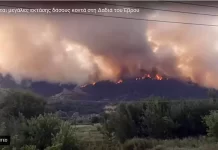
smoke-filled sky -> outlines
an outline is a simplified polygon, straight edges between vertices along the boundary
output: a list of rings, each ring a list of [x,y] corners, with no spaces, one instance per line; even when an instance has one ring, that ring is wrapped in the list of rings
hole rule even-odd
[[[0,72],[3,74],[10,74],[17,81],[24,79],[30,79],[34,81],[46,81],[60,83],[69,83],[84,84],[88,82],[103,80],[110,80],[115,81],[123,77],[130,77],[139,75],[142,70],[151,70],[152,67],[156,67],[160,72],[169,76],[181,79],[189,78],[203,86],[209,87],[218,88],[218,68],[216,65],[218,62],[218,45],[217,41],[218,37],[218,27],[211,27],[175,24],[128,20],[113,18],[105,18],[93,16],[86,16],[70,14],[52,14],[48,15],[36,14],[10,14],[8,15],[1,13],[0,18]],[[140,13],[129,14],[121,13],[104,13],[104,15],[122,16],[136,18],[144,18],[183,22],[188,22],[208,24],[218,24],[218,17],[201,16],[146,10],[140,10]],[[134,3],[124,3],[126,5],[140,6],[193,12],[218,14],[217,9],[212,9],[174,4],[165,4],[142,2]],[[115,8],[115,6],[79,3],[74,3],[59,7],[90,8]]]

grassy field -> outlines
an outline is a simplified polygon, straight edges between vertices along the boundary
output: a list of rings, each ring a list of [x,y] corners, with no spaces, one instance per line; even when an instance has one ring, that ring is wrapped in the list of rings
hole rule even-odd
[[[218,143],[217,143],[212,139],[204,137],[199,137],[201,138],[192,138],[180,139],[166,140],[158,141],[158,144],[152,149],[157,150],[217,150],[218,148]]]
[[[148,150],[218,150],[218,143],[213,139],[205,137],[202,137],[198,138],[190,138],[180,139],[164,140],[146,139],[144,140],[149,143],[153,143],[154,146],[152,148],[148,148]],[[78,136],[81,140],[93,142],[102,141],[102,136],[97,129],[97,126],[100,124],[97,124],[93,125],[78,125],[76,126],[77,130],[77,132],[76,132]]]
[[[102,140],[102,136],[98,130],[97,131],[97,126],[100,124],[95,124],[93,125],[77,125],[76,128],[76,133],[79,138],[85,141],[100,141]]]

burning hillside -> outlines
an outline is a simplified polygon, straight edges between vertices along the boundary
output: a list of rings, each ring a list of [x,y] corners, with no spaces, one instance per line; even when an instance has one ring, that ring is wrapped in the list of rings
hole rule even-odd
[[[98,82],[107,80],[120,85],[124,84],[126,79],[133,78],[138,81],[147,79],[160,80],[165,80],[164,74],[170,78],[174,78],[184,80],[190,78],[194,82],[206,87],[218,88],[218,82],[217,78],[218,72],[216,65],[218,61],[217,56],[218,52],[217,40],[218,36],[218,32],[217,28],[207,28],[177,24],[169,24],[118,19],[112,18],[99,18],[95,16],[63,15],[25,15],[21,14],[13,15],[0,14],[0,73],[4,75],[10,74],[18,83],[25,79],[36,81],[45,81],[50,83],[75,84],[80,85],[89,84],[96,85]],[[193,21],[200,22],[206,22],[212,24],[216,24],[217,20],[213,18],[199,18],[187,17],[181,14],[167,15],[163,13],[154,13],[156,12],[146,13],[140,12],[141,17],[148,17],[163,20],[169,20],[189,22]],[[143,70],[151,71],[153,67],[158,69],[158,73],[147,72]],[[83,8],[91,6],[82,5]],[[109,14],[113,16],[119,14]],[[132,16],[137,18],[139,16]]]
[[[145,74],[142,76],[134,78],[130,78],[135,80],[136,80],[136,81],[149,79],[152,80],[167,80],[169,79],[165,76],[163,76],[159,74],[153,75],[149,74]],[[112,80],[112,82],[116,84],[121,84],[125,82],[125,79],[120,79],[118,80],[113,82]],[[90,85],[95,86],[97,82],[94,82],[90,84],[86,84],[79,87],[83,88]]]

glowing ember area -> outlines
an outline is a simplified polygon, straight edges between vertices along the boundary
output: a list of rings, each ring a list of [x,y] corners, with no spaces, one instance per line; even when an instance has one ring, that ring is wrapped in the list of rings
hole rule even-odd
[[[150,74],[146,74],[142,77],[139,77],[134,80],[142,80],[150,78],[151,79],[162,80],[163,78],[163,77],[157,74],[155,77],[156,78],[152,78]]]
[[[87,86],[90,85],[94,86],[95,84],[96,86],[96,82],[94,82],[90,84],[86,84],[79,87],[83,88]]]
[[[151,78],[150,74],[146,74],[141,78],[143,79],[147,78]]]
[[[119,84],[123,82],[124,81],[120,79],[120,80],[117,81],[116,84]]]
[[[162,77],[161,76],[157,74],[156,77],[157,80],[162,80],[164,78]]]
[[[152,78],[150,74],[145,74],[144,76],[135,78],[136,81],[141,80],[149,79],[156,80],[168,80],[168,78],[165,78],[160,75],[161,74],[157,74],[154,76]],[[79,86],[82,88],[87,87],[85,86],[92,85],[92,86],[96,85],[96,82],[93,82],[93,83],[82,85],[84,86]],[[113,83],[118,84],[120,84],[124,82],[124,80],[120,79],[116,82]]]

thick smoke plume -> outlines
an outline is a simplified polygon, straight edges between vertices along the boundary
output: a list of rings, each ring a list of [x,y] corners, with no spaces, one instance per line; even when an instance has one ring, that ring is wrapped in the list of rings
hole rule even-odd
[[[30,79],[36,81],[42,80],[59,83],[70,83],[83,84],[103,80],[109,80],[116,81],[121,78],[138,76],[145,70],[150,71],[153,67],[157,68],[159,72],[172,77],[183,79],[189,78],[194,81],[204,86],[218,88],[218,81],[216,77],[218,74],[218,68],[216,67],[218,50],[218,45],[216,41],[218,38],[218,28],[212,27],[208,28],[176,24],[150,23],[137,21],[108,18],[102,18],[87,16],[53,16],[49,17],[16,15],[12,16],[0,16],[0,72],[3,74],[10,74],[17,81],[24,79]],[[189,22],[191,21],[182,16],[180,17],[170,17],[170,19]],[[207,24],[213,24],[213,21],[207,20]],[[155,13],[155,17],[163,17]]]
[[[4,74],[10,74],[18,81],[24,79],[31,79],[36,81],[43,80],[54,82],[85,84],[83,83],[104,80],[117,80],[121,77],[126,77],[138,75],[141,68],[148,69],[153,59],[149,56],[151,51],[146,51],[150,48],[146,45],[144,33],[145,24],[138,24],[136,23],[119,21],[112,19],[103,20],[98,18],[80,18],[74,17],[72,21],[67,17],[62,16],[53,18],[46,18],[34,16],[20,16],[1,16],[0,33],[0,72]]]
[[[160,61],[159,68],[164,71],[171,76],[183,79],[188,78],[197,83],[203,86],[209,87],[218,88],[218,81],[217,77],[218,73],[218,68],[216,65],[218,62],[217,55],[218,57],[218,46],[217,42],[218,36],[218,27],[202,26],[189,25],[179,24],[172,24],[170,25],[157,23],[148,25],[147,31],[145,33],[152,48],[153,52],[159,60],[163,60],[163,62]],[[168,16],[171,20],[183,22],[190,22],[202,24],[212,24],[216,25],[218,23],[215,19],[211,18],[204,18],[200,17],[194,18],[193,17],[189,18],[182,16]],[[167,60],[171,60],[171,66],[165,64]],[[165,17],[159,14],[157,17],[158,19]]]
[[[25,79],[40,80],[44,80],[52,82],[74,82],[79,83],[83,82],[87,80],[89,75],[95,70],[95,63],[99,61],[101,63],[101,59],[96,57],[91,53],[87,47],[80,45],[62,37],[57,28],[48,21],[36,17],[18,16],[2,16],[0,19],[1,20],[0,29],[0,69],[1,73],[6,74],[10,74],[18,81]]]

